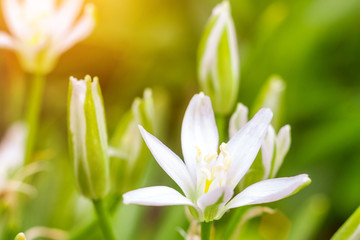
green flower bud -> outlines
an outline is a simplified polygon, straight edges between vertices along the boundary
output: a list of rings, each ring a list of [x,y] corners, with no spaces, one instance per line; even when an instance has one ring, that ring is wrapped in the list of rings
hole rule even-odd
[[[149,153],[141,136],[138,125],[141,125],[152,131],[154,127],[154,106],[152,92],[150,89],[145,89],[143,98],[136,98],[133,103],[131,109],[122,117],[110,142],[111,168],[111,176],[113,188],[116,192],[121,193],[134,187],[135,187],[146,165],[146,160]],[[130,184],[133,186],[125,186],[125,184]]]
[[[281,128],[276,136],[275,141],[275,148],[276,152],[275,156],[273,160],[271,176],[271,178],[274,178],[279,170],[282,164],[284,159],[290,149],[291,141],[290,125],[286,125]]]
[[[236,133],[236,132],[240,130],[240,128],[244,126],[248,121],[248,108],[244,105],[242,103],[238,103],[235,111],[232,115],[229,122],[229,138],[232,138]]]
[[[76,182],[81,193],[85,196],[92,199],[98,199],[102,198],[107,194],[109,187],[109,171],[108,148],[106,126],[103,103],[101,92],[97,76],[92,80],[90,76],[85,76],[85,80],[77,80],[76,78],[70,77],[68,104],[68,119],[69,141],[69,147],[74,163]]]
[[[199,46],[198,57],[198,77],[200,82],[201,90],[212,99],[214,110],[216,114],[228,114],[233,108],[236,102],[239,88],[239,60],[236,35],[235,29],[231,15],[229,2],[225,1],[215,7],[205,29]]]
[[[20,233],[16,235],[15,240],[26,240],[26,237],[24,233]]]
[[[254,105],[252,114],[254,114],[260,109],[264,107],[268,107],[272,110],[274,115],[272,120],[272,124],[276,130],[277,128],[278,130],[281,115],[282,111],[283,97],[286,85],[284,81],[281,77],[277,75],[272,75],[267,81],[262,88],[256,100]]]

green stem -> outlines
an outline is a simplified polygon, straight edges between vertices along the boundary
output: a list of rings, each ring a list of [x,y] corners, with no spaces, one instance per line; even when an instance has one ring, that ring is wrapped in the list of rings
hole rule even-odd
[[[234,233],[242,217],[245,212],[249,207],[247,206],[243,206],[245,207],[242,207],[235,209],[231,217],[228,221],[228,222],[224,235],[224,239],[230,239]]]
[[[210,240],[211,238],[211,234],[212,222],[201,222],[201,240]]]
[[[31,157],[35,143],[35,141],[38,125],[39,113],[41,108],[42,98],[45,80],[44,76],[39,74],[35,74],[32,78],[30,93],[29,98],[29,102],[27,108],[27,112],[26,119],[28,130],[25,153],[25,164],[29,164],[31,161]]]
[[[106,210],[102,199],[98,199],[100,200],[93,200],[93,204],[95,208],[96,212],[98,216],[98,221],[101,228],[103,232],[104,236],[106,240],[116,240],[116,238],[112,229],[109,217]]]
[[[227,142],[227,132],[228,134],[227,127],[226,116],[222,115],[216,115],[216,124],[218,129],[219,135],[219,141],[220,143],[225,142]]]
[[[79,226],[79,225],[74,228],[69,236],[70,237],[66,240],[70,240],[85,239],[87,235],[92,234],[96,229],[97,231],[97,222],[95,218],[91,218],[84,222]],[[122,206],[118,206],[122,203],[119,196],[114,196],[114,197],[110,199],[110,204],[105,204],[109,206],[108,210],[109,210],[111,216],[112,216],[116,209]]]

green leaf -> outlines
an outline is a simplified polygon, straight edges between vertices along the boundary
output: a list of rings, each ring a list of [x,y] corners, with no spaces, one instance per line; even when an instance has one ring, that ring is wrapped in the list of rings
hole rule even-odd
[[[357,209],[350,217],[340,228],[334,235],[331,239],[332,240],[345,240],[343,239],[350,240],[356,240],[360,239],[360,205]]]

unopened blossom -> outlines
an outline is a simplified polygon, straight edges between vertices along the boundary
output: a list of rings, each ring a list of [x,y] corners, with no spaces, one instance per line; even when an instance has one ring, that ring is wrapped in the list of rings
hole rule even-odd
[[[216,114],[228,114],[233,108],[237,98],[240,83],[239,78],[239,73],[240,69],[239,64],[239,59],[236,34],[235,28],[231,14],[230,5],[228,1],[224,1],[214,7],[211,17],[209,19],[200,42],[198,52],[198,77],[201,89],[203,91],[213,100],[214,109]]]
[[[124,189],[128,190],[133,188],[141,177],[141,173],[145,170],[146,162],[148,158],[148,151],[140,133],[138,127],[139,124],[145,127],[152,132],[154,125],[155,113],[153,95],[151,89],[145,89],[143,96],[143,98],[138,97],[134,100],[130,110],[124,114],[122,118],[119,122],[114,134],[109,142],[110,172],[111,179],[114,191],[122,194],[125,192]]]
[[[272,122],[273,127],[278,128],[280,123],[280,119],[282,111],[283,105],[283,99],[286,87],[286,83],[280,76],[276,75],[271,75],[263,86],[257,97],[255,101],[252,109],[252,113],[263,107],[268,107],[273,111],[274,115]]]
[[[10,33],[0,31],[0,47],[13,50],[17,53],[21,64],[24,69],[30,73],[45,74],[51,71],[54,67],[59,56],[78,42],[89,36],[95,24],[94,7],[92,4],[86,4],[83,13],[79,19],[77,19],[82,10],[83,0],[65,0],[58,4],[56,0],[3,0],[2,3],[3,14]]]
[[[276,133],[273,126],[269,124],[268,130],[264,138],[261,148],[261,152],[262,162],[264,169],[263,179],[274,178],[279,170],[282,164],[284,159],[290,148],[291,140],[290,130],[290,126],[287,124],[280,128],[277,134]],[[230,138],[248,122],[248,108],[240,102],[237,106],[236,110],[230,119],[229,128],[229,134]]]
[[[17,234],[15,238],[15,240],[26,240],[27,239],[24,233],[20,232],[22,233]]]
[[[109,168],[108,145],[104,108],[100,86],[97,77],[92,78],[88,75],[83,79],[79,80],[70,76],[69,86],[68,109],[68,126],[70,155],[74,163],[75,177],[78,188],[83,195],[92,199],[98,199],[102,198],[108,193],[109,187]]]
[[[255,183],[234,196],[234,190],[253,162],[260,148],[272,117],[272,112],[268,109],[262,109],[226,143],[221,143],[219,148],[219,138],[210,98],[201,93],[193,97],[186,111],[182,125],[181,140],[184,162],[166,146],[140,126],[140,130],[146,143],[156,160],[163,169],[180,187],[184,195],[172,188],[165,186],[153,186],[132,191],[123,195],[124,203],[129,204],[151,205],[155,206],[174,205],[187,205],[192,215],[200,221],[212,221],[220,218],[229,209],[248,205],[265,203],[279,200],[293,194],[311,181],[306,173],[292,177],[269,179]]]

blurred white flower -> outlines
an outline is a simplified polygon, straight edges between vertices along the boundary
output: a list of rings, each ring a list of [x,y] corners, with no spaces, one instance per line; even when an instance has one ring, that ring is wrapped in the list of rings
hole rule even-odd
[[[25,139],[27,132],[26,127],[22,122],[17,122],[12,125],[6,132],[3,138],[0,143],[0,197],[8,196],[8,193],[17,192],[21,192],[28,195],[33,195],[36,191],[34,187],[30,185],[23,182],[23,179],[28,176],[43,170],[43,166],[39,162],[28,165],[26,168],[22,168],[17,173],[17,170],[22,166],[24,159],[24,149]]]
[[[8,179],[9,171],[17,167],[22,164],[24,156],[24,144],[26,133],[26,129],[24,123],[17,122],[12,125],[6,132],[0,143],[0,191],[4,186]]]
[[[229,209],[247,205],[265,203],[279,200],[293,194],[310,182],[308,175],[304,174],[292,177],[271,179],[261,181],[251,185],[234,197],[234,189],[253,163],[262,143],[272,117],[272,112],[268,109],[262,109],[226,143],[220,144],[220,153],[218,153],[219,138],[210,98],[201,93],[193,97],[186,111],[182,125],[181,140],[185,163],[175,154],[156,138],[140,127],[143,138],[156,160],[163,169],[181,188],[185,196],[174,189],[164,186],[157,186],[134,190],[123,195],[124,203],[159,206],[166,205],[188,205],[192,215],[200,221],[210,221],[221,218],[224,213]]]
[[[2,8],[4,13],[5,21],[11,34],[0,31],[0,47],[14,50],[17,54],[24,69],[30,73],[45,74],[52,70],[59,56],[78,42],[86,38],[91,32],[95,24],[94,7],[92,4],[86,4],[83,15],[77,20],[77,18],[82,8],[83,0],[64,0],[59,6],[56,0],[2,0]]]

